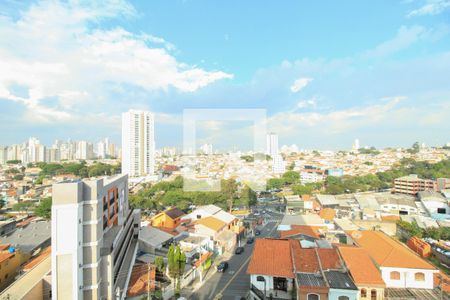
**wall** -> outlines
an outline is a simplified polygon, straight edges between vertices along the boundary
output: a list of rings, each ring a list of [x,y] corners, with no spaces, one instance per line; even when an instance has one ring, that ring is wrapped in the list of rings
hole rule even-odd
[[[330,289],[328,299],[331,300],[338,300],[338,297],[341,296],[346,296],[350,299],[348,300],[354,300],[358,299],[358,290],[353,290],[335,289]]]
[[[384,288],[379,288],[364,286],[359,286],[358,297],[358,299],[363,300],[372,300],[371,296],[371,292],[372,290],[376,290],[377,294],[377,296],[376,300],[383,300],[384,298]],[[361,297],[361,290],[364,289],[368,292],[366,292],[366,297]]]
[[[433,274],[438,270],[413,269],[399,268],[385,267],[381,267],[382,277],[385,283],[386,283],[386,287],[409,288],[414,288],[433,289]],[[425,274],[425,281],[416,281],[414,276],[416,272],[421,272]],[[390,277],[390,273],[394,271],[400,272],[400,280],[392,280]]]

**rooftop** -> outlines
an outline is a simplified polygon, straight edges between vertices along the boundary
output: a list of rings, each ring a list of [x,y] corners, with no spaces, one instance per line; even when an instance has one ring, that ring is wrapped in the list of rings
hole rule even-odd
[[[289,278],[294,278],[290,246],[290,242],[287,240],[265,239],[256,239],[254,249],[247,270],[247,274],[265,275]]]
[[[51,226],[50,221],[36,221],[38,222],[33,222],[23,227],[17,229],[9,235],[0,237],[0,244],[8,244],[17,245],[24,253],[28,253],[34,250],[46,242],[50,241],[51,235]]]
[[[371,259],[369,255],[363,248],[357,247],[348,247],[344,246],[338,248],[341,255],[355,283],[359,285],[375,285],[386,286],[381,276],[380,272]]]
[[[388,236],[384,232],[379,231],[364,230],[366,231],[357,231],[349,232],[355,243],[366,250],[367,252],[378,265],[384,267],[412,268],[419,269],[436,269],[436,268],[421,258],[415,253],[404,245]]]
[[[296,275],[299,286],[306,287],[322,287],[327,288],[327,286],[323,278],[320,274],[321,273],[312,274],[314,273],[297,273]]]
[[[289,230],[281,231],[279,232],[280,236],[280,238],[284,238],[293,236],[298,235],[304,235],[309,236],[315,238],[320,238],[319,230],[321,227],[302,225],[290,225],[291,229]]]
[[[341,289],[353,290],[357,290],[357,288],[350,277],[347,272],[337,271],[325,271],[324,274],[330,288]]]
[[[172,219],[176,219],[184,215],[184,212],[181,210],[175,207],[165,211],[163,212]]]
[[[220,230],[226,226],[226,223],[212,216],[210,216],[208,217],[196,220],[195,223],[195,224],[199,224],[207,227],[215,231],[219,231]]]
[[[149,226],[144,226],[140,228],[139,237],[139,239],[155,247],[164,243],[168,241],[174,237],[170,234],[157,228]]]

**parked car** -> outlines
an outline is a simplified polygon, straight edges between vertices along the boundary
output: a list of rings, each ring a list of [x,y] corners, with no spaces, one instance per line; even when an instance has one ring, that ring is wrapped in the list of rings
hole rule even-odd
[[[235,251],[235,254],[240,254],[244,252],[244,248],[242,247],[237,247]]]
[[[260,231],[258,230],[256,230],[255,233],[256,236],[259,236],[260,235]]]
[[[221,262],[217,267],[217,271],[222,273],[225,272],[225,271],[228,267],[228,262]]]
[[[248,244],[252,244],[254,242],[254,238],[252,237],[250,237],[248,238],[246,243]]]

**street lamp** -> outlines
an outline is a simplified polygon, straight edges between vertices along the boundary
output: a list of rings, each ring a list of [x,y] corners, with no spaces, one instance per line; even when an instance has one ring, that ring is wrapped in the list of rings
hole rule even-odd
[[[257,276],[257,281],[260,282],[264,282],[264,299],[266,299],[266,281],[264,277],[265,276]]]

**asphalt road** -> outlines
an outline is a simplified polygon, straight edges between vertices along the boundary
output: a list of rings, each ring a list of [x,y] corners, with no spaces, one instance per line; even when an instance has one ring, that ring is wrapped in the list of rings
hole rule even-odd
[[[194,293],[188,299],[203,300],[215,299],[214,298],[217,294],[221,293],[224,300],[235,300],[246,295],[250,287],[250,276],[246,274],[247,267],[253,250],[254,244],[244,244],[245,251],[239,255],[234,255],[228,260],[229,266],[225,273],[216,273],[211,277]],[[263,226],[265,227],[260,226],[261,235],[255,238],[270,237],[275,237],[277,221],[281,220],[281,215],[268,212],[266,218],[272,221]]]

